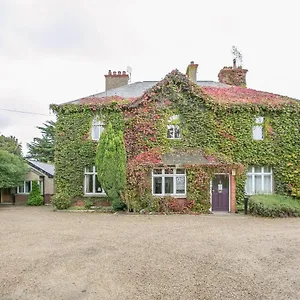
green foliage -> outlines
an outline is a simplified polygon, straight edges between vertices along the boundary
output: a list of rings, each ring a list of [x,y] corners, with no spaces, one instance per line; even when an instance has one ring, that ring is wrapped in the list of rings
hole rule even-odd
[[[93,202],[89,199],[85,199],[84,201],[84,205],[85,209],[90,209],[93,204]]]
[[[251,214],[256,215],[267,217],[300,217],[300,201],[291,198],[291,197],[279,195],[256,195],[250,197],[249,202],[249,210]]]
[[[46,162],[46,163],[55,161],[54,160],[54,144],[55,126],[55,122],[53,121],[46,121],[46,123],[42,124],[45,126],[37,127],[41,132],[43,138],[39,138],[35,137],[31,143],[27,143],[28,151],[28,153],[27,158],[31,158],[41,162]]]
[[[4,150],[9,152],[18,156],[22,156],[22,149],[21,144],[19,144],[17,139],[14,137],[13,136],[7,137],[3,135],[0,135],[0,150]]]
[[[123,138],[123,133],[120,131],[115,131],[111,123],[109,123],[107,127],[101,136],[99,142],[97,150],[96,157],[97,176],[105,192],[110,200],[112,200],[112,205],[115,210],[122,210],[125,206],[123,202],[121,197],[124,192],[126,184],[126,152],[124,143]]]
[[[219,165],[197,166],[184,166],[187,170],[187,199],[195,204],[191,210],[207,212],[210,206],[210,193],[209,182],[215,173],[229,173],[233,167],[232,163],[245,165],[245,170],[236,175],[237,190],[236,194],[238,203],[243,203],[247,167],[250,165],[269,166],[273,168],[276,192],[282,194],[291,194],[298,198],[300,194],[300,104],[292,101],[285,104],[267,93],[258,96],[251,89],[245,99],[242,92],[236,96],[237,102],[230,103],[226,100],[230,95],[230,89],[225,93],[221,103],[212,99],[207,89],[197,86],[189,81],[184,74],[173,71],[160,82],[141,96],[134,105],[126,105],[126,100],[109,101],[91,105],[87,104],[79,105],[51,106],[58,113],[55,150],[56,186],[59,193],[64,192],[73,197],[83,196],[84,167],[94,165],[97,143],[91,140],[90,131],[92,120],[96,115],[101,115],[107,125],[111,122],[114,133],[123,132],[127,158],[127,185],[123,195],[113,192],[125,201],[129,210],[146,209],[152,202],[150,169],[158,165],[162,166],[161,155],[173,149],[185,150],[193,148],[199,149],[218,157]],[[182,140],[168,140],[166,133],[169,116],[179,114]],[[264,139],[260,141],[253,140],[252,131],[256,116],[262,116],[266,119],[263,125]],[[111,153],[105,153],[105,149],[114,149],[111,140],[105,141],[101,138],[100,142],[108,144],[99,151],[100,160],[107,156],[110,161],[116,161]],[[215,90],[216,96],[223,91]]]
[[[20,157],[16,155],[3,150],[0,150],[0,188],[8,188],[18,186],[21,182],[25,180],[25,177],[29,170],[27,165],[25,161]]]
[[[37,181],[33,181],[32,184],[32,189],[29,195],[27,204],[31,206],[39,206],[43,205],[44,201],[44,200],[41,194],[40,187]]]
[[[67,208],[71,207],[72,201],[70,196],[64,193],[57,193],[51,198],[51,202],[54,207],[60,210],[69,209]]]

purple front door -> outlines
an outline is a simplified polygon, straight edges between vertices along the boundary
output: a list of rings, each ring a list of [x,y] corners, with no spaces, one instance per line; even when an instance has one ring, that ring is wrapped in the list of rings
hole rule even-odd
[[[229,177],[225,175],[215,175],[215,176],[212,181],[212,211],[229,211]]]

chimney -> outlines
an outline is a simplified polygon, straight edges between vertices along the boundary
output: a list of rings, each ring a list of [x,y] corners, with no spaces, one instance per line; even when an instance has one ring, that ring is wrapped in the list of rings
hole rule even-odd
[[[189,79],[195,83],[197,82],[197,72],[198,64],[195,64],[194,61],[190,61],[192,62],[188,65],[187,69],[186,74]]]
[[[108,91],[108,90],[124,86],[128,84],[129,78],[128,73],[127,75],[125,71],[117,71],[119,72],[109,70],[107,75],[103,75],[105,76],[106,85],[105,86],[105,90]]]
[[[242,87],[246,87],[246,75],[248,71],[247,69],[243,69],[241,66],[237,67],[236,65],[236,61],[234,58],[233,63],[233,67],[225,67],[221,69],[218,75],[219,81],[221,83],[227,84],[229,85]]]

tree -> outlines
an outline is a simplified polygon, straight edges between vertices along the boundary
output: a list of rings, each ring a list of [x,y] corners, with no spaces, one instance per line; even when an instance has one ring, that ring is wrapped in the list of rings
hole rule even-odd
[[[232,50],[231,50],[233,57],[233,58],[237,64],[238,67],[242,67],[243,63],[243,56],[241,52],[240,52],[236,46],[232,46]]]
[[[9,152],[18,156],[22,156],[22,149],[21,144],[19,144],[17,139],[13,136],[7,137],[3,135],[1,135],[0,138],[0,150],[4,150]]]
[[[36,127],[41,131],[42,137],[43,138],[39,138],[35,137],[31,143],[27,143],[28,151],[28,153],[27,158],[31,158],[41,162],[53,162],[54,160],[54,145],[55,127],[56,123],[53,121],[47,121],[43,124],[44,126]]]
[[[112,205],[115,210],[120,210],[125,208],[125,205],[122,201],[121,196],[124,191],[126,183],[126,153],[124,141],[122,132],[114,130],[111,123],[109,123],[105,131],[101,135],[97,149],[96,158],[97,175],[98,179],[107,195],[112,202]]]
[[[31,191],[29,195],[27,204],[33,206],[38,206],[43,205],[44,201],[42,196],[41,194],[40,187],[37,181],[33,181],[32,183],[32,187]]]
[[[23,180],[24,182],[25,177],[29,170],[27,165],[25,161],[21,157],[4,150],[0,150],[0,188],[8,188],[18,186]]]

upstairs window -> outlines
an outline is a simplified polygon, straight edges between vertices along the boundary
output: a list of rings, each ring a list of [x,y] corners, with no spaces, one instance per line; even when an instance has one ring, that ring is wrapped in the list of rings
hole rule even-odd
[[[94,118],[92,124],[92,140],[99,140],[101,135],[104,130],[104,123],[100,120],[98,119],[100,118]]]
[[[178,115],[173,115],[173,116],[169,118],[167,128],[167,138],[170,139],[181,139],[180,121],[180,119]]]
[[[264,117],[256,117],[255,120],[255,125],[253,127],[253,139],[256,140],[263,140],[264,136],[263,135]]]
[[[100,182],[98,181],[96,167],[94,166],[90,166],[92,167],[86,167],[85,170],[84,192],[85,195],[95,195],[104,194],[105,196],[105,193],[101,186]]]

